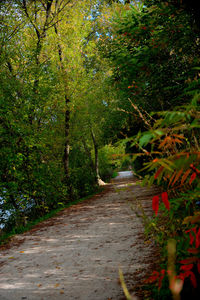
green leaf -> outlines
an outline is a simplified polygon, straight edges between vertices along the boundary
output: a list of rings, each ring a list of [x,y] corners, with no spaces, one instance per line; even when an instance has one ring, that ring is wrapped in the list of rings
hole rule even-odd
[[[141,137],[139,141],[139,144],[141,147],[146,146],[153,137],[153,134],[151,133],[147,133]]]

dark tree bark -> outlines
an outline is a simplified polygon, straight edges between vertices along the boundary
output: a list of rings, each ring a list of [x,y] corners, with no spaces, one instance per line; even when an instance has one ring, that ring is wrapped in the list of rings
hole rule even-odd
[[[67,96],[66,94],[65,96],[65,102],[66,106],[65,113],[65,137],[64,152],[63,156],[64,168],[66,182],[68,183],[70,178],[69,173],[69,154],[70,144],[69,133],[70,127],[69,129],[70,114],[69,105],[70,101]]]
[[[68,195],[69,193],[70,198],[73,198],[73,192],[71,183],[70,179],[69,164],[70,141],[69,133],[70,129],[69,125],[70,119],[70,110],[69,106],[70,100],[68,96],[67,85],[66,81],[65,83],[64,81],[65,87],[65,96],[64,94],[65,102],[65,137],[64,150],[63,157],[64,175],[64,181],[67,187]],[[57,45],[59,58],[60,62],[61,71],[64,73],[63,55],[61,45],[58,43]],[[58,35],[58,29],[56,24],[55,23],[54,27],[56,35]],[[66,78],[66,74],[63,74],[65,77]]]

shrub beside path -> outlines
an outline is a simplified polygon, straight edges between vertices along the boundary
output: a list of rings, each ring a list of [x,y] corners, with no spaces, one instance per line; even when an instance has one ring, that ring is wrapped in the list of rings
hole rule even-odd
[[[118,268],[122,269],[128,288],[132,291],[145,276],[153,263],[154,247],[144,240],[142,221],[136,216],[130,206],[136,204],[136,199],[141,201],[147,214],[151,214],[151,200],[154,190],[136,185],[136,180],[130,172],[120,172],[118,177],[114,179],[112,183],[108,184],[103,192],[82,203],[63,210],[55,217],[43,222],[30,231],[17,236],[13,240],[13,245],[8,249],[0,251],[0,300],[65,300],[120,300],[125,298],[119,281]]]

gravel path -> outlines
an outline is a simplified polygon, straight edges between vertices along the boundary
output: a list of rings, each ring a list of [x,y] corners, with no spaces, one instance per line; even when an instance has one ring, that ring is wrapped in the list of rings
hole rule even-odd
[[[137,198],[141,200],[147,213],[151,213],[151,202],[152,190],[135,185],[136,180],[130,172],[120,172],[118,177],[105,187],[105,191],[82,203],[66,209],[53,218],[44,222],[32,230],[15,238],[16,244],[9,249],[1,251],[0,264],[0,300],[55,300],[71,300],[75,299],[82,300],[114,300],[124,299],[123,291],[119,283],[118,274],[119,266],[123,271],[127,284],[130,289],[142,279],[150,266],[153,246],[144,241],[141,220],[136,217],[130,206],[130,201],[135,206]]]

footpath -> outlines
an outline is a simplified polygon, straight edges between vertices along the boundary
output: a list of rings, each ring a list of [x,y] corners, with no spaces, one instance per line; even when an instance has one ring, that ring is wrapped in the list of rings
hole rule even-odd
[[[144,239],[142,220],[137,217],[131,207],[137,208],[138,201],[142,204],[146,213],[152,214],[151,201],[154,192],[152,188],[141,187],[137,185],[132,173],[128,172],[120,172],[118,177],[114,179],[112,183],[107,184],[103,192],[80,204],[67,208],[54,217],[38,225],[30,231],[15,237],[12,246],[5,250],[0,250],[0,300],[118,300],[125,299],[119,280],[119,268],[123,271],[126,283],[132,294],[135,294],[135,287],[140,284],[153,264],[154,250],[153,245]],[[139,293],[137,299],[141,299]]]

